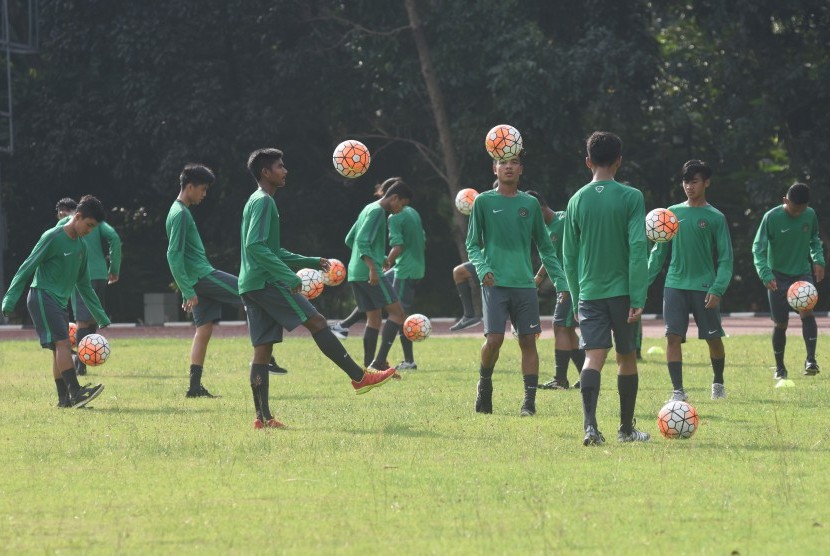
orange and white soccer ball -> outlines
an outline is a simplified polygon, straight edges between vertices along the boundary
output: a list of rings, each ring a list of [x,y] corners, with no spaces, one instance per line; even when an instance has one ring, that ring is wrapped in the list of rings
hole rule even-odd
[[[72,348],[77,348],[77,327],[76,323],[70,322],[68,325],[68,331],[70,343]]]
[[[479,195],[478,191],[472,188],[466,188],[459,191],[455,199],[455,206],[460,213],[464,215],[468,215],[471,213],[475,199]]]
[[[664,437],[670,439],[688,439],[695,433],[699,426],[699,419],[698,414],[695,408],[686,402],[680,401],[670,401],[663,406],[659,412],[657,422],[659,430]]]
[[[337,259],[329,259],[330,266],[329,271],[323,273],[323,281],[325,286],[336,286],[342,283],[347,278],[347,271],[344,263]]]
[[[789,304],[795,311],[800,312],[812,310],[815,306],[818,300],[818,293],[816,287],[808,281],[796,281],[788,288],[787,295],[787,300]]]
[[[504,161],[514,158],[519,155],[523,147],[522,137],[519,131],[511,125],[505,124],[499,124],[491,129],[487,134],[485,140],[485,148],[489,155],[496,161]]]
[[[645,217],[646,235],[649,240],[660,243],[669,241],[674,237],[678,230],[679,226],[679,222],[676,216],[672,211],[662,208],[658,208],[651,211]]]
[[[359,141],[355,140],[347,140],[340,143],[335,149],[332,156],[334,166],[338,173],[347,178],[356,178],[363,175],[369,168],[371,161],[371,156],[367,147]]]
[[[322,292],[324,288],[323,273],[319,270],[308,268],[300,269],[296,274],[301,280],[300,294],[309,299],[313,299],[319,296]]]
[[[403,332],[407,339],[413,342],[422,341],[428,338],[431,332],[432,328],[430,320],[425,316],[421,314],[411,314],[405,321],[403,325]]]
[[[85,335],[78,345],[77,354],[78,359],[87,366],[96,366],[104,364],[107,360],[110,354],[110,346],[105,337],[96,333]]]

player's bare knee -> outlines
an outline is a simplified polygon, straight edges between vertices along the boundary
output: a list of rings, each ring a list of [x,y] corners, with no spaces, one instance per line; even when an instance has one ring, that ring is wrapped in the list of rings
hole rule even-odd
[[[667,334],[666,337],[668,347],[680,347],[682,344],[682,337],[676,334]]]
[[[327,327],[327,320],[319,313],[314,315],[304,322],[303,325],[309,332],[313,334]]]

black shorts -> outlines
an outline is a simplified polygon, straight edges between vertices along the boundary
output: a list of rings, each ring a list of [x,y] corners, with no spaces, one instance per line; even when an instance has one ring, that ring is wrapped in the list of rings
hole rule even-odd
[[[244,293],[241,297],[246,308],[250,339],[253,346],[277,343],[281,342],[283,338],[283,329],[293,330],[318,313],[312,304],[304,297],[298,293],[294,293],[285,287],[275,287],[267,284],[265,288]]]
[[[27,307],[39,337],[41,347],[55,351],[55,342],[69,339],[69,324],[68,309],[62,306],[44,290],[36,288],[30,288],[27,298]]]
[[[673,334],[681,337],[685,342],[689,324],[689,314],[692,314],[698,329],[698,339],[713,339],[725,336],[722,326],[719,306],[709,309],[705,308],[705,299],[707,292],[701,291],[678,289],[666,287],[664,291],[664,297],[663,312],[666,330],[666,335]]]
[[[553,322],[554,326],[569,327],[575,327],[576,323],[573,308],[573,302],[569,292],[560,292],[557,296],[557,301],[554,311]],[[563,296],[562,293],[568,293],[568,296]]]
[[[370,285],[367,281],[355,282],[350,282],[351,287],[358,307],[360,311],[365,312],[381,309],[398,301],[398,298],[392,285],[392,280],[387,273],[380,277],[378,285],[374,286]]]
[[[405,278],[398,278],[394,270],[389,270],[384,276],[391,276],[392,280],[392,287],[405,312],[409,313],[414,303],[414,299],[417,286],[420,281],[419,279]]]
[[[535,288],[515,288],[495,286],[482,286],[482,300],[484,327],[484,334],[504,334],[506,321],[510,319],[518,335],[537,334],[541,332],[539,313],[538,295]]]
[[[89,310],[76,288],[71,295],[71,302],[73,310],[73,314],[76,322],[96,322],[96,320]],[[90,283],[98,298],[102,307],[105,307],[105,298],[107,283],[106,279],[91,280]]]
[[[193,309],[194,324],[198,327],[206,324],[218,322],[221,318],[223,304],[238,306],[242,304],[242,300],[238,293],[238,277],[218,270],[214,270],[211,274],[199,279],[193,288],[197,295],[198,303]]]
[[[468,262],[463,263],[463,267],[467,270],[470,275],[472,280],[480,285],[480,281],[474,264],[468,261]]]
[[[637,323],[631,323],[627,321],[630,308],[630,299],[627,295],[596,300],[579,301],[579,319],[581,338],[579,347],[586,350],[599,349],[608,349],[612,347],[612,332],[613,334],[613,344],[617,353],[623,355],[636,351],[636,341]]]
[[[771,315],[771,319],[776,323],[786,323],[789,319],[789,312],[796,312],[789,304],[787,300],[787,292],[789,288],[794,282],[801,281],[805,281],[815,285],[812,274],[796,275],[788,275],[773,271],[774,276],[777,284],[777,290],[773,292],[767,289]]]

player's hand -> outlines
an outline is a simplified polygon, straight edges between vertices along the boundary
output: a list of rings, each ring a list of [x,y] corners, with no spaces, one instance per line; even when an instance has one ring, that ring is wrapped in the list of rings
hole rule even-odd
[[[325,272],[327,272],[330,270],[331,266],[329,259],[325,258],[320,258],[320,265],[321,269]]]
[[[562,291],[557,294],[557,301],[558,303],[562,303],[567,302],[570,298],[570,292],[566,291]]]
[[[771,291],[777,291],[778,287],[777,286],[777,281],[774,279],[765,284],[766,288]]]
[[[187,312],[192,312],[193,307],[198,306],[198,297],[194,295],[194,296],[184,301],[182,308]]]
[[[825,268],[818,264],[813,264],[813,273],[815,277],[816,282],[821,282],[824,278],[825,272]]]
[[[370,273],[368,283],[373,286],[377,286],[379,283],[379,278],[377,273],[373,266],[370,271]]]
[[[119,281],[119,275],[117,275],[110,273],[108,276],[108,284],[113,284]]]
[[[638,322],[641,318],[643,310],[643,308],[630,308],[628,317],[627,322],[630,323]]]
[[[489,273],[486,273],[482,280],[482,284],[485,286],[494,286],[495,282],[494,280],[494,276],[492,272],[487,272]]]
[[[720,304],[721,297],[715,294],[707,293],[705,297],[705,309],[711,309],[716,307]]]
[[[293,293],[300,293],[302,288],[302,282],[299,283],[299,284],[292,288],[290,288],[290,292]]]
[[[382,268],[385,271],[389,270],[394,264],[394,261],[393,261],[388,258],[386,258],[383,263]]]
[[[535,275],[534,279],[536,287],[539,287],[540,283],[541,284],[544,279],[544,278],[537,274],[538,275]]]

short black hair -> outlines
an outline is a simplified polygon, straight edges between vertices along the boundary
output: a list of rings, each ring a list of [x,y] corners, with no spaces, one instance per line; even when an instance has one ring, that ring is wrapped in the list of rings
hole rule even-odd
[[[548,208],[549,206],[546,200],[543,195],[538,192],[534,190],[527,190],[525,193],[535,198],[539,203],[541,207]]]
[[[797,182],[789,187],[786,196],[791,202],[798,205],[807,204],[810,200],[810,190],[808,184]]]
[[[595,131],[590,135],[586,141],[586,148],[588,156],[592,163],[601,167],[608,167],[612,165],[619,159],[622,154],[622,141],[615,133],[600,131]]]
[[[213,184],[215,180],[215,176],[211,169],[204,165],[192,163],[185,165],[179,177],[180,186],[183,190],[188,183],[196,186],[205,185],[209,186]]]
[[[712,169],[706,162],[697,159],[693,159],[686,162],[683,166],[681,172],[681,179],[685,182],[691,181],[696,175],[700,175],[703,180],[710,180],[712,173]]]
[[[261,177],[262,170],[269,167],[275,162],[281,160],[283,157],[283,153],[281,150],[274,148],[262,148],[254,151],[250,154],[247,163],[247,167],[257,182]]]
[[[78,204],[73,198],[66,197],[59,200],[56,205],[55,210],[56,212],[67,211],[76,211]]]
[[[100,223],[106,221],[106,213],[102,204],[97,198],[91,195],[84,195],[81,199],[77,206],[76,214],[80,214],[82,218],[91,218]]]
[[[405,183],[401,177],[390,177],[375,187],[375,197],[383,197],[389,189],[393,186],[398,183]]]
[[[383,198],[393,196],[391,195],[396,195],[402,199],[407,199],[411,200],[413,197],[413,193],[409,186],[402,181],[399,181],[388,188]]]

